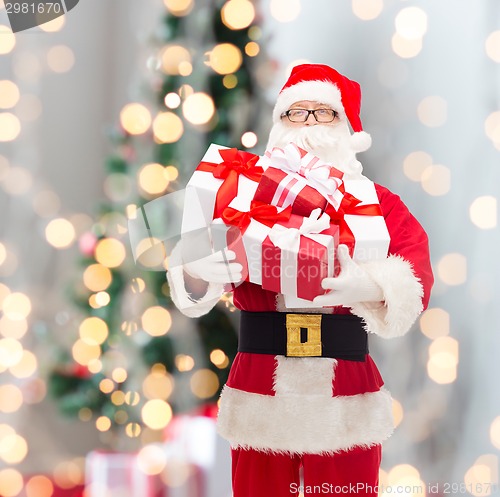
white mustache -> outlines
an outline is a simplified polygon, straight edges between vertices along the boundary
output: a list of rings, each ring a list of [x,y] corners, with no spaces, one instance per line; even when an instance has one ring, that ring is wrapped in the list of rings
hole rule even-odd
[[[325,126],[319,125],[294,128],[290,127],[278,122],[273,127],[270,134],[267,149],[270,150],[275,147],[283,147],[291,142],[320,158],[323,161],[331,163],[337,168],[341,170],[353,179],[362,177],[362,166],[360,162],[356,160],[355,154],[351,148],[351,136],[347,127],[343,125],[333,126]]]

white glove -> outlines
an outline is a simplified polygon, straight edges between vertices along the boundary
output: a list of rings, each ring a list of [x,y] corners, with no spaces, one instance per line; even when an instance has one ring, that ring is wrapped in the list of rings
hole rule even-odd
[[[312,302],[320,306],[342,306],[349,307],[353,304],[363,302],[381,302],[385,299],[382,289],[371,277],[363,266],[354,262],[350,256],[347,245],[339,245],[337,252],[341,270],[338,277],[332,277],[324,278],[322,282],[322,288],[332,290],[324,295],[317,296]]]
[[[192,277],[212,283],[239,283],[242,279],[242,266],[240,263],[230,262],[236,258],[236,254],[227,248],[197,260],[182,264],[184,269]]]

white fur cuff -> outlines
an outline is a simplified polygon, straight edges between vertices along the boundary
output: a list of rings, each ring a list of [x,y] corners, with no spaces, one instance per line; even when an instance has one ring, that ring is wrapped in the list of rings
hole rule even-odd
[[[393,255],[384,260],[364,263],[363,266],[374,280],[383,290],[385,305],[376,307],[369,303],[356,303],[351,306],[352,313],[362,318],[365,322],[365,330],[375,333],[385,338],[391,338],[404,335],[411,327],[423,309],[422,301],[423,293],[423,287],[413,271],[410,263],[399,256]]]
[[[231,388],[226,385],[221,396],[218,424],[218,430],[222,437],[228,440],[233,448],[252,449],[275,453],[318,454],[332,453],[358,446],[369,447],[383,442],[393,433],[392,400],[387,390],[350,396],[298,395],[269,396],[247,392]]]
[[[174,248],[170,257],[169,269],[167,272],[167,279],[170,289],[170,295],[174,303],[181,313],[189,317],[196,318],[208,313],[218,302],[223,292],[224,284],[210,283],[209,282],[207,292],[200,300],[194,300],[187,291],[185,287],[184,270],[182,265],[181,246],[182,240]]]

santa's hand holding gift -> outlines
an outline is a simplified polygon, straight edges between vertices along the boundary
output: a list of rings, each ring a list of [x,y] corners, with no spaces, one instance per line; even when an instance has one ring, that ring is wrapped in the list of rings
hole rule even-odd
[[[301,170],[267,173],[279,163],[269,164],[273,149],[290,150],[290,143],[338,171],[337,198],[330,181],[327,193],[305,182],[319,194],[318,203],[299,215],[307,217],[315,206],[328,214],[331,225],[339,229],[339,244],[336,251],[339,275],[328,274],[321,280],[322,294],[310,300],[294,299],[246,280],[234,286],[234,305],[241,310],[239,349],[221,397],[218,424],[219,433],[232,443],[233,497],[289,497],[299,483],[299,466],[303,467],[304,486],[356,488],[357,495],[376,495],[382,443],[393,432],[392,399],[368,350],[368,335],[373,332],[388,339],[406,333],[427,304],[433,281],[426,233],[398,196],[362,175],[362,167],[355,154],[370,147],[371,139],[362,129],[360,117],[360,86],[326,65],[306,64],[295,67],[277,99],[266,156],[245,166],[246,178],[231,185],[237,196],[246,195],[248,207],[265,180],[265,191],[273,193],[269,203],[282,202],[277,208],[305,208],[299,200],[304,186],[293,187],[302,180],[294,175]],[[225,283],[237,281],[241,269],[232,252],[205,257],[203,264],[188,264],[185,271],[210,282],[206,296],[195,302],[184,287],[182,249],[177,249],[178,265],[166,274],[176,303],[187,315],[197,316],[207,312],[217,303]],[[260,179],[247,169],[262,165]],[[227,275],[219,267],[224,258],[229,262]],[[216,195],[208,195],[210,205],[213,212]],[[193,307],[182,308],[183,299],[191,300]],[[295,247],[300,233],[292,231]],[[315,174],[315,181],[321,180],[321,174]]]

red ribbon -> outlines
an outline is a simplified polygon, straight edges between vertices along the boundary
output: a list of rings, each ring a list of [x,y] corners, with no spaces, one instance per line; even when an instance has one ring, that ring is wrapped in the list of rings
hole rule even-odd
[[[335,224],[339,226],[339,234],[340,238],[339,243],[347,245],[352,257],[355,244],[355,237],[347,223],[344,216],[347,214],[352,215],[377,216],[382,216],[383,214],[379,204],[375,204],[359,205],[361,201],[349,193],[343,191],[344,197],[338,210],[337,210],[329,203],[325,211],[330,217],[330,223]]]
[[[254,181],[259,181],[264,171],[261,166],[256,166],[259,156],[233,148],[229,149],[218,150],[223,160],[220,164],[205,162],[201,162],[196,170],[203,171],[212,172],[214,177],[224,180],[217,193],[213,217],[214,219],[220,217],[223,211],[237,194],[238,188],[238,176],[241,174]]]
[[[292,212],[292,206],[289,206],[281,212],[278,212],[277,207],[260,201],[253,200],[251,203],[250,211],[246,212],[242,212],[230,207],[226,207],[222,213],[221,218],[227,224],[236,226],[240,229],[242,233],[247,229],[252,219],[253,219],[271,228],[275,223],[287,221],[290,217]]]

